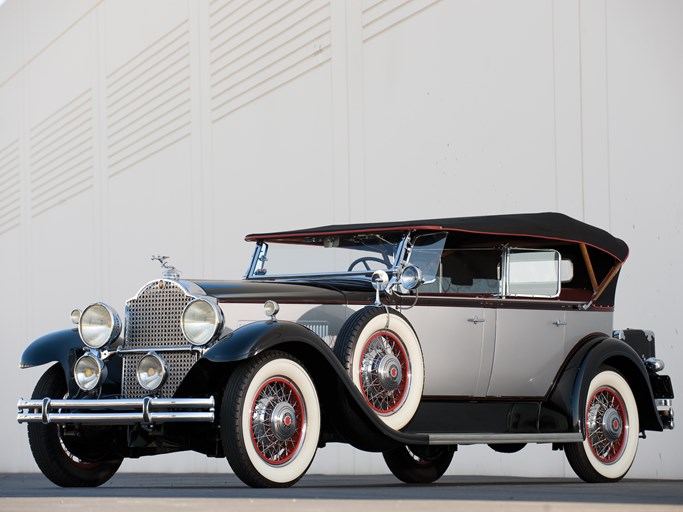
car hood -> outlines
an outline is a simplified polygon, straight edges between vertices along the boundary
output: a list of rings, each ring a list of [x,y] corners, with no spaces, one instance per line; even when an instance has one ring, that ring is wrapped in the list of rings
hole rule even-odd
[[[257,303],[272,300],[283,303],[309,303],[313,304],[332,303],[347,303],[347,294],[336,286],[325,283],[300,283],[265,281],[250,281],[246,280],[234,281],[189,280],[203,289],[207,295],[215,297],[221,302]]]

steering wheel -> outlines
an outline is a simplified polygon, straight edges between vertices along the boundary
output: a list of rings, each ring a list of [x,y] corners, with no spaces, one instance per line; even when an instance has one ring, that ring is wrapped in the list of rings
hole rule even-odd
[[[383,264],[384,268],[388,267],[388,262],[380,258],[371,256],[365,256],[357,259],[352,262],[348,267],[347,271],[353,271],[354,267],[361,264],[366,268],[364,269],[368,271],[372,270],[367,262],[377,262]]]

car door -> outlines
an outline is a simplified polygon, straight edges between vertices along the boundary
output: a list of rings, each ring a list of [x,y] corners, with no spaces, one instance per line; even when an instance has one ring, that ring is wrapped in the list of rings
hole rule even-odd
[[[413,326],[419,338],[423,353],[425,368],[425,384],[423,394],[427,396],[485,396],[491,369],[496,321],[496,310],[477,307],[453,307],[453,299],[444,298],[436,299],[432,298],[428,306],[418,306],[404,312]]]
[[[492,371],[487,393],[487,397],[541,397],[545,395],[564,359],[565,351],[564,344],[566,320],[564,310],[518,309],[502,309],[497,310],[495,344]]]

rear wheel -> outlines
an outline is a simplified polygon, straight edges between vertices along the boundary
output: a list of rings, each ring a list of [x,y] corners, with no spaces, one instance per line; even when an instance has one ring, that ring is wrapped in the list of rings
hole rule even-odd
[[[277,351],[269,351],[242,364],[230,378],[222,401],[221,416],[221,436],[227,459],[236,475],[245,483],[253,487],[287,487],[292,485],[304,475],[315,456],[320,432],[320,410],[316,390],[310,376],[298,360],[286,353]]]
[[[574,443],[565,445],[565,453],[572,468],[581,479],[590,483],[618,481],[624,477],[634,461],[638,445],[639,431],[639,422],[637,406],[634,396],[628,384],[620,374],[610,369],[603,369],[591,380],[587,394],[584,422],[585,436],[583,443]]]
[[[64,436],[64,427],[56,424],[28,423],[29,444],[36,463],[44,475],[55,484],[64,487],[96,487],[107,481],[115,474],[122,462],[122,457],[115,455],[107,448],[112,439],[105,431],[98,431],[94,428],[83,428],[79,433],[81,438]],[[32,399],[53,398],[63,398],[67,396],[66,380],[61,365],[56,364],[45,372],[37,384],[32,395]]]
[[[400,480],[407,483],[430,483],[439,479],[449,467],[454,454],[454,448],[449,446],[409,446],[405,445],[383,452],[384,459],[391,472]]]

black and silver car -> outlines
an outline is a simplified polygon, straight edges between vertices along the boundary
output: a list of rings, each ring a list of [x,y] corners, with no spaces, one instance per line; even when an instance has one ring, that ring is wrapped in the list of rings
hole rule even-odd
[[[125,458],[189,450],[227,459],[239,479],[254,487],[290,486],[306,473],[318,449],[332,442],[347,443],[361,450],[382,452],[390,471],[405,483],[435,482],[447,469],[459,445],[486,444],[498,452],[515,453],[529,443],[543,443],[564,452],[576,474],[589,483],[621,480],[633,463],[641,433],[674,428],[672,383],[655,355],[654,333],[635,329],[612,331],[617,278],[629,251],[625,243],[602,230],[554,212],[331,226],[246,236],[255,246],[245,279],[233,281],[186,279],[160,255],[163,276],[144,285],[125,305],[123,318],[109,305],[99,301],[70,314],[77,327],[48,334],[29,344],[21,358],[22,368],[52,363],[37,384],[31,399],[18,401],[18,422],[27,423],[29,442],[36,462],[47,478],[61,486],[97,486],[110,479]]]

